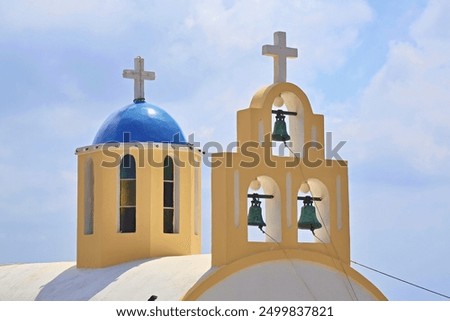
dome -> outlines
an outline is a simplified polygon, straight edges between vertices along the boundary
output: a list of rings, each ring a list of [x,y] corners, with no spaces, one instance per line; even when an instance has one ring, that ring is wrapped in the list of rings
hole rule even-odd
[[[114,142],[169,142],[185,144],[186,140],[179,126],[173,118],[166,112],[162,109],[156,106],[143,101],[134,103],[124,107],[107,118],[98,131],[94,139],[93,144],[109,143]]]

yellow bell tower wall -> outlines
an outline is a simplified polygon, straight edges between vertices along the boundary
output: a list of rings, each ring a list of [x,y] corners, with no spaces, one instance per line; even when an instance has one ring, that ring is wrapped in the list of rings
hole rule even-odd
[[[323,116],[314,114],[306,96],[301,89],[291,83],[278,83],[265,88],[256,93],[252,100],[249,108],[238,112],[237,128],[239,147],[237,152],[217,153],[213,155],[212,186],[212,266],[222,266],[251,255],[280,248],[313,251],[330,256],[348,265],[350,261],[347,163],[343,161],[325,159],[324,124]],[[254,180],[259,182],[265,194],[273,195],[273,199],[261,200],[265,203],[266,233],[266,242],[249,242],[247,229],[248,197],[249,187]],[[318,218],[324,227],[315,231],[317,238],[314,243],[298,242],[298,230],[297,223],[302,203],[296,199],[305,183],[314,197],[320,197],[321,201],[315,202]],[[272,122],[274,105],[280,96],[286,110],[298,114],[289,118],[290,150],[299,155],[295,157],[290,152],[285,156],[273,156],[271,145]]]
[[[108,144],[85,147],[77,149],[78,161],[77,265],[81,268],[99,268],[133,260],[172,255],[199,254],[201,247],[201,187],[200,175],[201,153],[186,145],[167,146],[162,144],[150,145],[126,143],[124,144]],[[135,161],[135,189],[131,188],[129,193],[135,193],[135,223],[133,232],[121,232],[121,220],[120,216],[121,198],[126,199],[127,195],[121,196],[121,192],[120,163],[125,155],[132,155]],[[167,155],[173,159],[173,232],[164,232],[164,160]]]

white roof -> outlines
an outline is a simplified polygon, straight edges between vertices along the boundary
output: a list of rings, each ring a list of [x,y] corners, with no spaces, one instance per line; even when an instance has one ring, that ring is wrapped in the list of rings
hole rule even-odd
[[[374,295],[350,277],[324,265],[303,260],[274,260],[255,264],[235,272],[211,287],[201,294],[198,300],[215,301],[242,301],[246,300],[257,301],[348,301],[359,300],[368,301],[376,299]]]
[[[138,301],[146,301],[154,294],[158,300],[178,301],[201,279],[215,271],[211,266],[211,254],[165,257],[131,262],[100,269],[77,269],[74,262],[19,264],[0,266],[0,300],[50,300],[67,301],[71,300]],[[371,300],[376,299],[363,285],[327,266],[302,260],[276,260],[255,264],[229,275],[212,286],[196,299],[203,300],[322,300]]]
[[[207,254],[196,255],[167,257],[131,262],[100,269],[77,269],[74,262],[18,264],[0,266],[0,300],[126,300],[147,301],[152,295],[156,295],[158,300],[178,300],[211,268],[211,256]]]

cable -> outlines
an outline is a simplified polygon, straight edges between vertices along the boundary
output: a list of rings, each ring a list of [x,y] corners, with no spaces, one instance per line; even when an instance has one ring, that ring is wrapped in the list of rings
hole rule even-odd
[[[378,273],[394,279],[402,282],[407,284],[429,292],[434,294],[445,298],[450,299],[450,296],[434,291],[424,287],[405,280],[400,278],[381,271],[363,264],[359,263],[355,261],[351,260],[351,262],[355,264],[360,266]],[[313,232],[314,237],[318,239],[320,242],[324,243],[317,235]]]
[[[450,300],[450,296],[434,291],[424,287],[405,280],[400,278],[381,271],[376,269],[357,262],[352,260],[350,261],[355,264],[360,266],[378,273],[394,279],[423,290],[445,298]]]
[[[355,290],[354,289],[349,277],[346,272],[341,260],[340,259],[339,254],[334,245],[331,241],[331,236],[325,223],[325,221],[322,216],[315,200],[314,201],[314,196],[311,190],[311,187],[304,174],[301,165],[298,166],[305,182],[307,184],[312,197],[319,216],[324,224],[324,229],[330,240],[329,245],[330,243],[332,247],[337,256],[338,256],[340,265],[343,272],[353,293],[354,297],[358,300],[358,298]],[[286,141],[282,141],[284,142],[284,146],[291,152],[293,156],[299,160],[301,160],[289,146],[288,146]],[[313,231],[313,235],[320,241],[324,244],[329,244],[324,242],[317,237]],[[335,261],[333,258],[333,262],[337,269],[337,266]],[[346,288],[349,293],[350,297],[352,297],[351,293],[349,292],[347,286]],[[332,258],[334,257],[329,253]],[[328,252],[328,248],[326,247],[326,248]]]
[[[322,240],[313,232],[313,236],[318,239],[321,243],[326,243]]]
[[[278,241],[265,231],[263,230],[262,226],[258,226],[258,227],[261,231],[263,234],[267,235],[270,239],[281,247],[281,245]]]
[[[270,239],[278,245],[288,260],[289,261],[294,273],[298,279],[300,279],[305,286],[308,291],[311,295],[316,302],[317,300],[317,299],[306,282],[301,275],[298,274],[296,269],[295,268],[294,264],[289,256],[286,252],[282,245],[274,238],[269,234],[265,231],[263,230],[262,226],[259,226],[259,228],[263,234],[267,235]]]
[[[443,294],[413,283],[400,278],[370,267],[352,260],[350,261],[355,264],[378,273],[399,281],[415,287],[420,289],[448,299],[450,299],[450,296]],[[302,170],[301,166],[299,166],[300,170],[305,181],[308,186],[310,192],[312,197],[315,197],[312,194],[311,188]],[[285,146],[292,154],[295,158],[300,159],[294,152],[287,144],[286,141],[283,141]],[[349,283],[356,298],[357,298],[356,293],[345,270],[343,269]],[[323,223],[324,222],[323,218],[317,205],[315,200],[313,199],[319,215]],[[319,240],[320,242],[326,244],[316,235],[312,229],[312,231],[313,236]],[[327,234],[331,238],[330,234],[325,223],[324,227]],[[334,249],[337,255],[337,252],[332,242],[330,242]],[[342,261],[341,264],[342,266]]]

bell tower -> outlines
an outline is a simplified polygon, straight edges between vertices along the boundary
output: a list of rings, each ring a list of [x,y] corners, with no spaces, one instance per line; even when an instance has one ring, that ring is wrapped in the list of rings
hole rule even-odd
[[[212,157],[212,271],[186,294],[185,300],[384,300],[384,295],[369,281],[350,266],[349,214],[347,162],[324,158],[324,116],[314,113],[306,94],[297,86],[286,81],[286,59],[297,57],[297,49],[286,47],[286,33],[277,31],[274,35],[274,45],[263,45],[262,54],[274,57],[274,83],[258,91],[253,97],[248,108],[237,111],[237,136],[238,146],[235,152],[214,153]]]
[[[214,267],[227,264],[245,257],[279,248],[311,253],[317,252],[331,257],[346,265],[350,264],[347,169],[346,162],[337,160],[325,159],[324,146],[324,119],[322,115],[315,114],[305,93],[296,85],[286,82],[286,57],[297,57],[297,50],[286,46],[286,36],[284,32],[276,32],[274,36],[274,45],[263,45],[263,54],[274,57],[274,84],[264,88],[256,93],[247,109],[237,111],[237,132],[239,148],[235,153],[220,153],[214,155],[214,163],[220,165],[212,169],[212,223],[213,227],[212,258]],[[303,229],[314,235],[313,242],[303,240],[299,235],[299,229]],[[249,234],[255,231],[265,235],[261,241],[249,241]],[[275,149],[285,149],[285,156],[275,155]],[[284,119],[289,118],[289,127]]]

